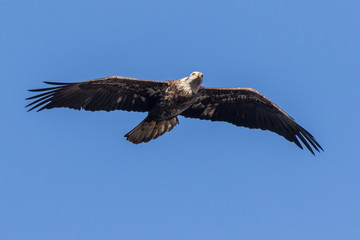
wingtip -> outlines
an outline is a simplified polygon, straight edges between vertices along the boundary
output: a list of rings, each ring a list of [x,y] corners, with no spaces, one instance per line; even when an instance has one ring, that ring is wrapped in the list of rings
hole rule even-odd
[[[43,81],[43,83],[51,85],[69,85],[69,83],[59,82],[55,82]]]
[[[315,155],[314,151],[310,148],[309,150],[312,154],[314,157]]]
[[[31,92],[35,92],[39,90],[37,89],[28,89],[27,91]]]

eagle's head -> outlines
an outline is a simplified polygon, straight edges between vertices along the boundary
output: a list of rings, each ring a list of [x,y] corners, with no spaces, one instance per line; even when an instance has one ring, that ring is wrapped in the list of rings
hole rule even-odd
[[[190,86],[193,93],[197,94],[198,91],[202,82],[203,78],[203,74],[200,72],[192,72],[189,77],[186,78],[186,81]]]

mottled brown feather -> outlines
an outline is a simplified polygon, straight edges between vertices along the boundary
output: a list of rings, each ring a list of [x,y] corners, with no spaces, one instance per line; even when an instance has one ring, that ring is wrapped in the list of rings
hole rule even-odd
[[[241,126],[249,128],[255,128],[265,130],[269,130],[278,134],[302,148],[298,139],[314,154],[313,148],[318,151],[322,148],[312,135],[298,124],[283,110],[271,101],[253,89],[247,88],[213,88],[201,87],[198,94],[198,99],[187,109],[181,115],[185,117],[216,121],[225,121],[233,124],[237,126]]]
[[[62,83],[44,82],[58,87],[28,90],[34,92],[43,92],[39,94],[28,98],[28,100],[36,99],[25,107],[33,106],[28,111],[38,108],[38,111],[60,107],[65,107],[78,110],[82,109],[92,111],[104,110],[105,111],[120,110],[146,112],[151,110],[155,103],[158,102],[161,95],[165,90],[169,84],[167,81],[154,81],[113,76],[111,77],[97,79],[75,83]]]

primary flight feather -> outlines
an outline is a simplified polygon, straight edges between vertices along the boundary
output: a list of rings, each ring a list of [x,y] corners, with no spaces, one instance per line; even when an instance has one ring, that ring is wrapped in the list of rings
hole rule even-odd
[[[74,83],[66,83],[44,82],[54,87],[28,90],[32,92],[39,92],[41,93],[26,99],[34,101],[25,107],[31,107],[29,111],[38,108],[38,111],[59,107],[65,107],[73,109],[95,111],[103,110],[107,111],[120,110],[144,112],[148,112],[147,117],[131,131],[125,135],[126,139],[135,144],[147,142],[160,136],[169,131],[178,124],[177,116],[181,115],[185,117],[228,122],[238,126],[272,131],[282,136],[289,141],[294,143],[302,149],[301,141],[312,154],[314,154],[313,148],[318,151],[323,149],[312,135],[298,124],[285,112],[275,104],[255,90],[250,88],[214,88],[202,87],[203,74],[199,72],[194,72],[189,76],[178,80],[160,81],[155,81],[115,76]]]

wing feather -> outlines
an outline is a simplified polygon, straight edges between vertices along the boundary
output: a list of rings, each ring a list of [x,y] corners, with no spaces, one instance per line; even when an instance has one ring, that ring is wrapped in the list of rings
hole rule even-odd
[[[312,154],[314,154],[313,148],[318,151],[323,149],[311,134],[295,122],[296,121],[278,106],[255,90],[250,88],[213,88],[201,87],[198,94],[198,99],[186,110],[181,114],[185,117],[195,118],[214,121],[224,121],[240,126],[265,130],[269,130],[282,136],[289,141],[294,143],[302,149],[301,141]]]
[[[75,83],[67,83],[45,82],[46,84],[55,85],[55,87],[28,90],[32,92],[41,92],[40,94],[27,98],[27,100],[34,100],[25,107],[31,107],[28,111],[38,108],[38,111],[60,107],[65,107],[78,110],[82,109],[91,111],[106,110],[104,111],[121,110],[145,112],[151,110],[154,105],[168,86],[168,81],[153,81],[141,79],[128,78],[116,76],[97,79]]]

